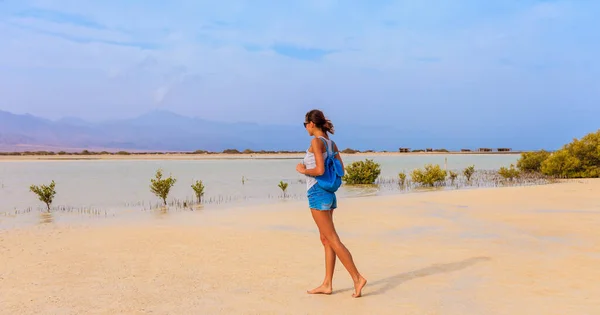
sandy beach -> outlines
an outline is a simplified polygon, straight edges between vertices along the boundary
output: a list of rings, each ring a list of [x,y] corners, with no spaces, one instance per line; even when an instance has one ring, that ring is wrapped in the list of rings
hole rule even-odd
[[[48,224],[0,231],[0,313],[7,314],[559,314],[600,314],[600,180],[572,180],[552,185],[419,193],[389,196],[341,199],[334,215],[338,233],[353,255],[359,269],[369,281],[360,299],[351,298],[352,282],[341,263],[337,261],[333,295],[309,295],[305,292],[321,283],[324,273],[323,252],[315,226],[304,201],[265,206],[165,214],[159,219],[132,221],[109,220],[87,224]]]

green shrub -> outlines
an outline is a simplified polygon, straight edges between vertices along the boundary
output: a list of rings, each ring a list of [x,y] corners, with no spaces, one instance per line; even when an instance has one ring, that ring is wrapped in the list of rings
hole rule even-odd
[[[288,183],[281,181],[280,181],[278,185],[278,187],[282,190],[284,197],[286,196],[286,192],[288,185]]]
[[[405,172],[401,172],[398,174],[399,178],[399,182],[401,186],[405,186],[404,185],[406,181],[406,174]]]
[[[163,205],[167,205],[166,200],[170,191],[174,184],[175,184],[176,180],[170,176],[167,178],[162,178],[163,174],[161,169],[156,170],[155,179],[151,179],[151,183],[150,188],[153,193],[163,201]]]
[[[354,154],[360,152],[360,151],[350,148],[347,148],[343,150],[342,149],[341,153],[348,154]]]
[[[31,185],[30,187],[30,191],[36,194],[41,202],[45,203],[48,212],[50,212],[50,207],[56,193],[55,188],[55,183],[53,179],[49,185],[39,185],[41,186]]]
[[[193,184],[191,186],[198,201],[198,203],[201,203],[202,198],[204,194],[204,190],[205,186],[203,184],[201,180],[198,180]]]
[[[542,173],[546,175],[567,178],[596,178],[600,177],[600,128],[598,131],[588,134],[579,140],[575,139],[570,143],[565,145],[559,150],[553,153],[542,163],[541,168]]]
[[[467,179],[467,181],[470,181],[472,176],[475,172],[475,168],[474,165],[472,165],[467,167],[463,170],[463,174]]]
[[[434,186],[436,183],[444,181],[446,179],[447,173],[444,169],[443,171],[439,165],[426,164],[424,170],[418,169],[413,170],[411,176],[413,181],[422,185],[430,186]]]
[[[511,164],[509,168],[503,167],[500,168],[498,172],[498,174],[504,178],[505,179],[513,180],[515,178],[519,177],[520,173],[518,169],[512,164]]]
[[[538,151],[530,152],[522,152],[521,156],[517,162],[517,167],[520,171],[525,172],[540,172],[542,163],[550,156],[550,152],[543,150]]]
[[[458,173],[457,173],[453,171],[449,171],[449,176],[451,180],[451,184],[454,184],[454,182],[458,176]]]
[[[235,149],[226,149],[222,151],[222,153],[227,154],[240,154],[241,152],[239,150]]]
[[[380,165],[372,160],[370,159],[366,159],[363,161],[356,161],[352,163],[345,168],[345,174],[343,178],[342,178],[346,183],[350,185],[373,184],[380,174],[381,172]]]

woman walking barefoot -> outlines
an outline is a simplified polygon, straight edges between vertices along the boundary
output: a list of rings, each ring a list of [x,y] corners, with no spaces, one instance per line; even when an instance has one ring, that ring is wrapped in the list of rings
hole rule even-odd
[[[325,144],[329,147],[329,152],[336,152],[334,157],[341,162],[343,168],[343,163],[337,147],[329,138],[328,133],[333,134],[334,132],[332,123],[326,119],[322,111],[314,109],[306,114],[304,125],[308,133],[313,139],[304,159],[303,163],[299,163],[296,168],[299,173],[306,175],[308,200],[312,215],[320,233],[320,238],[325,250],[325,277],[323,283],[317,288],[307,291],[310,294],[332,294],[332,281],[336,257],[338,257],[353,279],[355,291],[351,296],[360,298],[362,289],[368,281],[358,272],[350,252],[340,240],[333,223],[333,210],[338,207],[335,193],[326,191],[319,186],[315,177],[324,174],[324,161],[327,156],[327,148]]]

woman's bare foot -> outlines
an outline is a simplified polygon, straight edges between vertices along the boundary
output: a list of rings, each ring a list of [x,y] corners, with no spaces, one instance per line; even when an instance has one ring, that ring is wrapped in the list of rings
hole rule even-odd
[[[359,298],[357,297],[361,297],[362,293],[362,288],[366,285],[367,281],[364,277],[360,276],[358,282],[355,282],[355,291],[352,295],[352,297]]]
[[[330,285],[322,284],[322,285],[314,289],[307,291],[308,294],[324,294],[328,295],[332,293],[332,286]]]

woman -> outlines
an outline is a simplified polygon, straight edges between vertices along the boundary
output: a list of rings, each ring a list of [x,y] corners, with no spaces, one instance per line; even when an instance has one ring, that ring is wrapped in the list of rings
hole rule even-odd
[[[308,133],[313,139],[304,159],[304,163],[299,163],[296,168],[298,172],[307,176],[307,192],[309,204],[313,218],[318,227],[320,234],[320,238],[325,250],[325,279],[320,286],[307,292],[311,294],[332,294],[332,281],[335,263],[337,256],[348,271],[354,282],[355,291],[351,296],[360,298],[362,288],[366,285],[367,281],[358,271],[353,261],[352,255],[340,240],[333,223],[333,210],[338,207],[335,193],[329,192],[320,188],[314,176],[321,176],[324,172],[324,160],[327,156],[326,142],[331,153],[338,152],[338,148],[329,138],[328,133],[333,134],[334,132],[332,123],[327,120],[321,110],[311,110],[306,115],[304,125]],[[335,158],[343,163],[339,153],[335,153]]]

